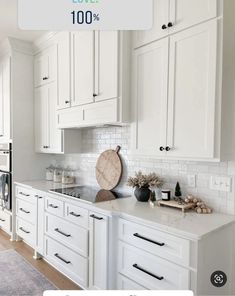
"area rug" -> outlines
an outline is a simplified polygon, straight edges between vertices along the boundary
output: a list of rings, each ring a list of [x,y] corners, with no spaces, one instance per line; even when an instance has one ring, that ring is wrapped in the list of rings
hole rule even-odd
[[[4,251],[0,251],[0,296],[42,296],[44,290],[58,290],[55,286],[47,280],[45,276],[38,271],[30,264],[19,254],[13,250],[6,250]]]

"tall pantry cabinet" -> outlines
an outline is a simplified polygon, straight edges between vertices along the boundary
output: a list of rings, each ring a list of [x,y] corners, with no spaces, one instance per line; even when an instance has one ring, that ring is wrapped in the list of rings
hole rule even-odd
[[[232,1],[194,0],[171,0],[169,1],[154,1],[155,7],[154,27],[151,31],[135,32],[133,40],[133,64],[134,68],[133,83],[133,100],[132,149],[134,153],[150,155],[163,158],[175,159],[204,160],[216,161],[234,158],[234,144],[232,139],[226,136],[229,132],[234,133],[232,116],[227,116],[234,108],[232,101],[234,94],[231,76],[229,84],[226,76],[229,71],[234,78],[234,71],[227,61],[235,58],[235,47],[230,37],[234,32],[235,24],[230,11],[234,9],[235,5]],[[221,122],[221,117],[226,119]]]

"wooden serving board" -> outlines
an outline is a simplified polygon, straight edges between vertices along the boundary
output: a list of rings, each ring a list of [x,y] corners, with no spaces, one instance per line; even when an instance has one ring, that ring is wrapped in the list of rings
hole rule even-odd
[[[169,201],[165,201],[161,200],[163,201],[158,201],[158,205],[161,206],[165,206],[175,208],[182,210],[182,212],[186,212],[184,211],[195,208],[195,204],[194,203],[184,204],[179,204],[178,201],[171,200]]]
[[[120,146],[117,146],[116,150],[108,150],[102,153],[98,159],[96,166],[96,177],[97,181],[101,188],[107,190],[111,190],[115,188],[119,183],[121,178],[123,169],[121,160],[119,154],[118,154],[121,148]]]

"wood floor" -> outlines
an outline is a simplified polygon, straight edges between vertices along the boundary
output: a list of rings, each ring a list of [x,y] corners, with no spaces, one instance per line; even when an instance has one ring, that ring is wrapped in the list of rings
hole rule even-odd
[[[4,232],[0,230],[0,251],[9,249],[13,249],[20,254],[32,265],[40,272],[60,290],[81,290],[81,288],[68,279],[56,270],[43,260],[37,260],[33,259],[33,250],[23,242],[10,242],[9,237],[9,236],[4,233]]]

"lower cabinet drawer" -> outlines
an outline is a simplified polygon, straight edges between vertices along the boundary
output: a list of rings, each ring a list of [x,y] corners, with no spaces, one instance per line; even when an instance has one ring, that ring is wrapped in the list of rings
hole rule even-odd
[[[16,231],[17,235],[19,235],[23,240],[34,248],[35,248],[36,244],[36,226],[29,223],[25,221],[18,217],[16,219]]]
[[[121,242],[119,242],[119,249],[118,270],[122,275],[126,276],[141,285],[148,289],[171,290],[185,290],[189,289],[189,283],[190,275],[189,270],[167,261],[151,254],[138,249],[134,247]]]
[[[75,225],[57,217],[48,214],[44,217],[46,217],[46,234],[54,238],[58,241],[73,249],[75,251],[84,256],[88,256],[88,230],[85,229],[81,227]]]
[[[0,228],[1,228],[9,234],[11,231],[11,215],[4,211],[0,209]]]
[[[64,202],[58,199],[50,197],[46,197],[45,207],[46,211],[60,217],[63,217],[64,211]]]
[[[119,219],[119,239],[143,250],[147,250],[151,253],[160,257],[184,266],[188,267],[190,264],[190,244],[189,240],[177,237],[139,224],[124,220],[125,219]]]
[[[32,224],[36,224],[37,215],[36,214],[36,203],[34,204],[32,204],[23,200],[17,198],[16,201],[16,213],[18,217],[22,218],[27,221],[31,223]]]
[[[145,290],[147,289],[142,286],[131,280],[124,276],[120,274],[118,274],[117,283],[117,290]]]
[[[88,210],[78,207],[68,203],[65,203],[65,215],[66,219],[75,224],[79,226],[81,226],[85,228],[88,228],[88,223],[89,219],[88,214]]]
[[[45,240],[45,256],[48,261],[66,275],[78,284],[85,288],[88,286],[88,259],[85,258],[72,251],[59,243],[55,241],[50,238],[46,237]]]

